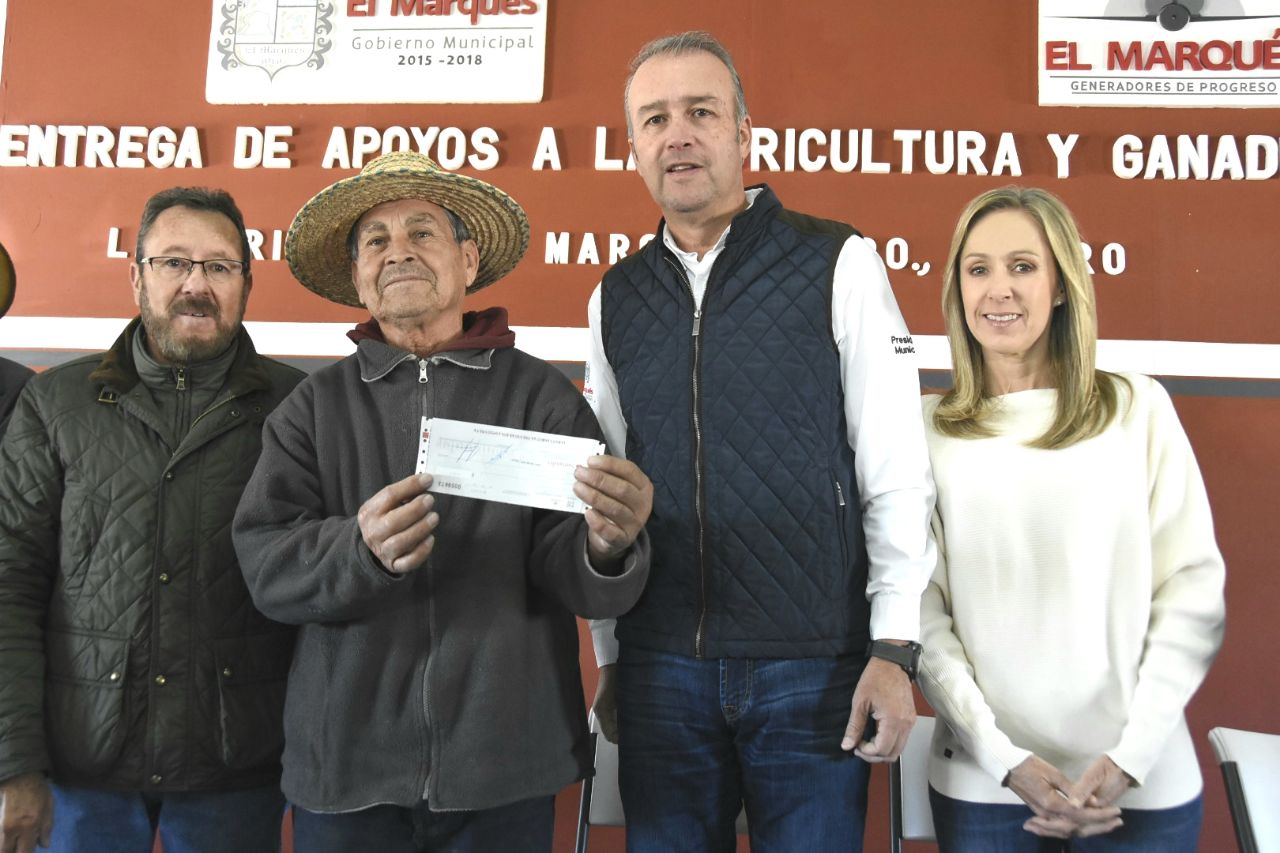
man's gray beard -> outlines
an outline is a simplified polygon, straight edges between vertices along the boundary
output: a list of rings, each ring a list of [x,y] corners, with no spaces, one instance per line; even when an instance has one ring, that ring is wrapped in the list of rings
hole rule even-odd
[[[222,325],[222,313],[211,301],[188,298],[180,298],[171,303],[168,314],[161,315],[152,311],[145,280],[140,289],[140,312],[149,343],[159,357],[167,362],[187,364],[208,361],[223,353],[237,336],[240,326],[239,319],[229,327]],[[195,307],[215,320],[217,331],[212,338],[183,339],[173,329],[172,314],[184,307]],[[241,305],[240,318],[247,298],[247,291]]]

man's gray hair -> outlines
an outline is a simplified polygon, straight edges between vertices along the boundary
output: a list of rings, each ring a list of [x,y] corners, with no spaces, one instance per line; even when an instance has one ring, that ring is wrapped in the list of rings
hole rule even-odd
[[[463,220],[450,209],[440,206],[446,215],[456,242],[460,244],[464,241],[472,239],[468,228]],[[347,242],[347,247],[352,263],[358,259],[359,243],[357,231],[360,219],[358,218],[349,231]]]
[[[639,67],[652,58],[659,56],[672,56],[698,52],[709,53],[721,61],[728,71],[734,87],[735,101],[735,123],[740,124],[748,116],[743,87],[730,53],[712,34],[706,31],[696,30],[674,34],[656,39],[644,45],[631,61],[624,91],[624,101],[629,139],[633,133],[629,96],[632,81]]]
[[[141,264],[144,253],[144,243],[160,214],[171,208],[180,207],[202,212],[219,214],[227,218],[236,230],[240,245],[241,257],[228,259],[242,261],[245,273],[249,273],[252,256],[242,213],[229,193],[221,189],[200,187],[173,187],[158,192],[149,198],[144,207],[140,223],[135,251],[135,263]]]

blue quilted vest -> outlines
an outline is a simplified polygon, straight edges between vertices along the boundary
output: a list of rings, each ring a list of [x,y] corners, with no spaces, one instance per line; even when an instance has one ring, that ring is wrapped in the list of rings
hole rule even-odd
[[[696,312],[684,269],[659,238],[606,273],[602,288],[602,336],[628,428],[626,453],[654,481],[654,507],[648,526],[653,548],[652,574],[639,604],[618,622],[617,635],[624,645],[700,657],[811,657],[863,651],[868,641],[867,563],[851,449],[848,445],[838,353],[831,331],[832,273],[843,242],[857,232],[845,225],[788,212],[767,187],[749,208],[734,219],[724,250],[713,265],[701,312]]]

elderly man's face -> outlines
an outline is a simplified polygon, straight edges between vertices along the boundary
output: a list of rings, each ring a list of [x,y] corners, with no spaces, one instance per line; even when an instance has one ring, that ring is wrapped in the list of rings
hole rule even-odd
[[[358,253],[352,264],[352,278],[360,299],[379,323],[401,325],[421,320],[428,321],[441,314],[457,312],[459,316],[466,289],[475,279],[478,267],[478,249],[473,240],[456,241],[445,209],[431,202],[418,199],[402,199],[381,204],[367,211],[358,221],[355,228]]]
[[[196,265],[186,275],[169,274],[162,268],[136,264],[129,267],[134,299],[140,311],[151,355],[162,363],[190,363],[208,360],[225,351],[238,333],[253,280],[246,271],[211,277],[207,267]],[[175,257],[202,260],[222,259],[243,262],[240,234],[229,218],[217,212],[177,206],[166,209],[156,218],[145,240],[144,257]]]

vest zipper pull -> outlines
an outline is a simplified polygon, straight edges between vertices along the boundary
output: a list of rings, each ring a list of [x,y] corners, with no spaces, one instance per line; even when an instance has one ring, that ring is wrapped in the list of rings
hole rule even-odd
[[[175,369],[176,379],[175,386],[177,391],[186,391],[186,383],[185,368],[180,367]]]
[[[693,316],[694,319],[692,333],[692,337],[699,337],[700,331],[702,313],[700,309],[695,309]]]
[[[840,483],[836,480],[835,484],[838,503],[839,507],[845,507],[846,503]]]
[[[418,380],[420,384],[426,384],[428,381],[427,369],[428,361],[420,358],[419,363],[420,372]]]

